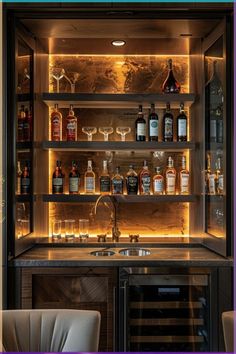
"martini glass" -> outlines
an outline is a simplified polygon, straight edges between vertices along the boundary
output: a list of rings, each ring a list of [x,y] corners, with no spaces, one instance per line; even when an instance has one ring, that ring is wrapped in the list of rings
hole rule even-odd
[[[99,132],[104,135],[104,141],[108,141],[109,139],[108,140],[109,135],[113,133],[113,131],[114,131],[112,127],[99,127]]]
[[[131,132],[131,128],[129,127],[117,127],[116,129],[116,133],[120,135],[121,135],[121,141],[125,141],[125,139],[126,135],[130,133]]]
[[[97,128],[95,127],[82,127],[82,132],[86,134],[87,134],[88,138],[88,141],[92,141],[92,137],[94,133],[95,135],[97,132]]]
[[[52,72],[52,77],[56,80],[57,86],[57,93],[59,93],[59,84],[60,80],[64,77],[65,73],[65,70],[62,68],[52,68],[51,74]]]

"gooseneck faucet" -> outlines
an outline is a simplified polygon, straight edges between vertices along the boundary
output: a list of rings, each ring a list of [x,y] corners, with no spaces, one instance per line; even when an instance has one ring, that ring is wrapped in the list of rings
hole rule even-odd
[[[111,213],[112,231],[112,241],[117,242],[119,242],[119,238],[121,234],[121,233],[117,225],[117,207],[116,203],[117,203],[114,197],[109,195],[100,195],[97,200],[94,207],[94,214],[95,216],[97,212],[97,208],[100,202],[103,198],[109,198],[112,204],[113,208],[113,212]]]

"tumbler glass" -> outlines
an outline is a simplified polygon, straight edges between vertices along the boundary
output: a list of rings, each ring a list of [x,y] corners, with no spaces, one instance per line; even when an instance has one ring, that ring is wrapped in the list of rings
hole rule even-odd
[[[89,220],[87,219],[79,219],[79,236],[81,240],[81,241],[86,240],[88,239],[89,235]]]
[[[75,220],[71,219],[67,219],[66,221],[65,219],[65,238],[67,239],[76,237],[75,236]]]
[[[60,239],[61,237],[61,220],[55,220],[53,221],[52,230],[52,237],[55,239]]]

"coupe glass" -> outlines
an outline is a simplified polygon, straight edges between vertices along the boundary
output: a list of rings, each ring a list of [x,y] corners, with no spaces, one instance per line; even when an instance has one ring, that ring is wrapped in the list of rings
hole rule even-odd
[[[92,141],[92,137],[94,133],[95,135],[97,132],[97,128],[95,127],[82,127],[82,132],[86,134],[87,134],[88,138],[88,141]]]
[[[99,127],[99,132],[104,135],[104,141],[108,141],[109,134],[112,134],[114,130],[113,129],[112,127]]]
[[[121,135],[121,141],[125,141],[125,137],[127,133],[128,135],[131,131],[131,128],[129,127],[117,127],[116,129],[116,133]]]

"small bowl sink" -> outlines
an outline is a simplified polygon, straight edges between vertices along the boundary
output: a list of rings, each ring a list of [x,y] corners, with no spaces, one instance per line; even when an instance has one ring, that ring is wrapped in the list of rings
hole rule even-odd
[[[97,250],[99,251],[94,251],[90,253],[91,255],[100,257],[101,255],[101,257],[106,256],[111,256],[115,254],[115,252],[113,251],[107,251],[103,250],[105,251],[99,250],[101,251]]]
[[[151,251],[147,249],[135,248],[130,248],[126,249],[123,249],[119,251],[120,254],[126,256],[145,256],[150,255]]]

